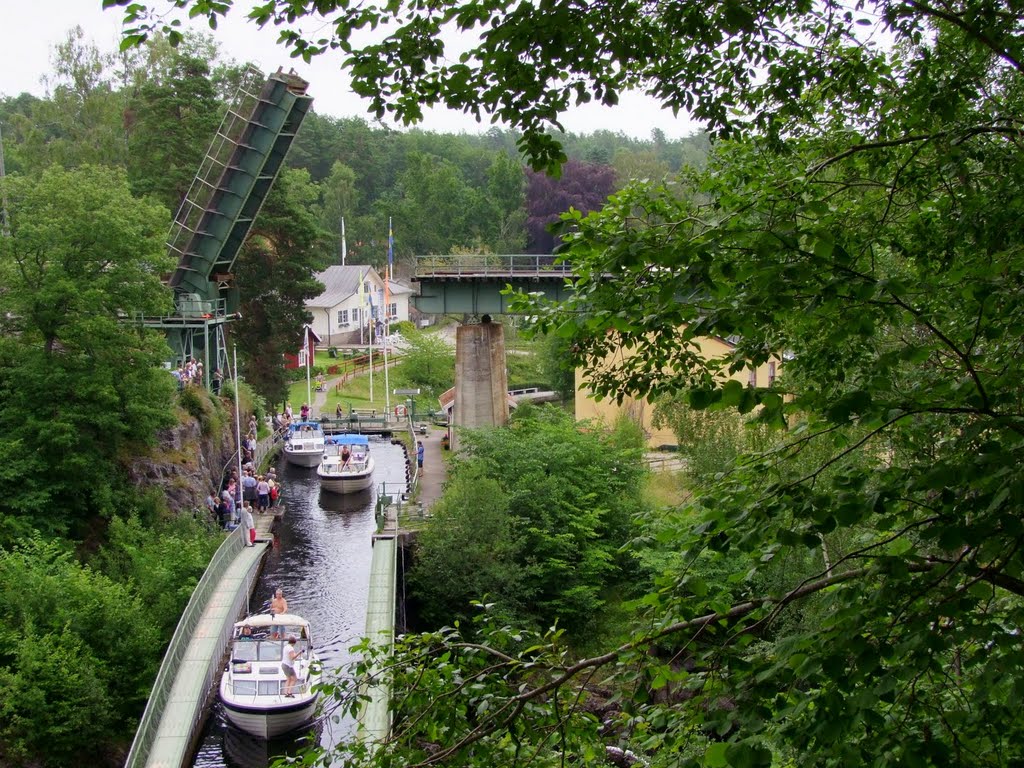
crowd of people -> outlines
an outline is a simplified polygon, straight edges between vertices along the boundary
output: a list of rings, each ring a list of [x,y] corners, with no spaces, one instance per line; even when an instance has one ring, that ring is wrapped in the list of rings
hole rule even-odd
[[[246,543],[252,546],[255,532],[254,513],[258,516],[269,512],[278,505],[281,493],[281,487],[276,475],[276,468],[270,467],[264,475],[257,472],[251,457],[247,455],[240,478],[237,469],[231,468],[221,489],[214,489],[208,494],[205,503],[213,520],[226,530],[231,530],[238,525],[246,528]]]

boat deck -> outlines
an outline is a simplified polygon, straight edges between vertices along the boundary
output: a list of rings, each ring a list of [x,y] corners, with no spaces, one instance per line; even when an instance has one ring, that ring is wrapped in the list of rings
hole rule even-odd
[[[225,628],[230,628],[237,618],[240,592],[248,597],[249,582],[270,541],[257,539],[256,546],[242,549],[232,562],[214,590],[184,653],[146,762],[148,768],[180,768],[189,757],[197,721],[201,720],[211,686],[220,668]],[[257,536],[267,537],[275,515],[263,514],[256,520]]]

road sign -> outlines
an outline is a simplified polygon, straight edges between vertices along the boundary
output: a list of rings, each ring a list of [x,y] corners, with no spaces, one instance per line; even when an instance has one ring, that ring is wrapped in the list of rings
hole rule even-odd
[[[393,390],[393,394],[398,395],[420,395],[420,388],[397,388]]]

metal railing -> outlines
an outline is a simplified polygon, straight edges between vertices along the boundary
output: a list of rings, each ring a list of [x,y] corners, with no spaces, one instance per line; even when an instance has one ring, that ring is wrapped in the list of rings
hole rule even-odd
[[[572,265],[566,263],[556,263],[557,257],[544,254],[512,254],[508,255],[488,254],[461,254],[459,255],[436,255],[416,256],[415,274],[419,277],[481,277],[496,276],[563,278],[573,275]]]
[[[125,764],[126,768],[140,768],[145,765],[179,669],[181,659],[187,648],[211,595],[225,572],[245,545],[242,536],[243,529],[239,527],[224,539],[196,586],[188,603],[184,610],[165,653]]]

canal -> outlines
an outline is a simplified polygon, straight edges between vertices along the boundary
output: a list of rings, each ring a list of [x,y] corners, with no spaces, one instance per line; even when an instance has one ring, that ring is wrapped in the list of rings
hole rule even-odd
[[[392,444],[388,438],[371,437],[371,451],[375,461],[374,488],[354,495],[321,493],[315,468],[296,467],[280,460],[277,465],[278,477],[283,480],[287,512],[275,529],[275,540],[249,604],[249,613],[266,612],[275,589],[282,588],[291,611],[311,621],[314,645],[327,670],[342,670],[355,659],[349,650],[364,633],[377,489],[386,481],[390,490],[406,481],[406,455],[402,444]],[[267,742],[248,735],[227,723],[218,700],[213,703],[193,764],[197,768],[266,768],[274,757],[293,754],[308,743],[308,733]],[[331,711],[322,712],[313,734],[325,748],[348,739],[354,733],[355,722],[345,717],[334,723]]]

